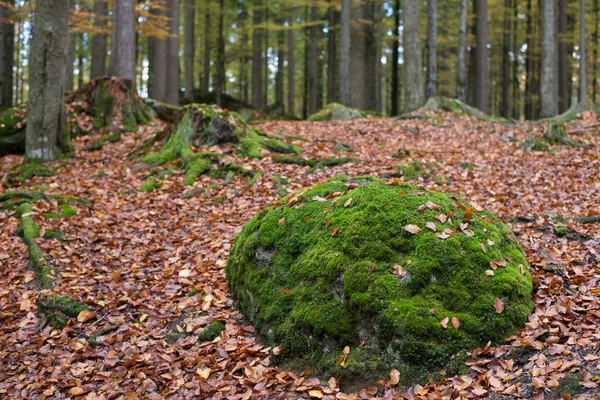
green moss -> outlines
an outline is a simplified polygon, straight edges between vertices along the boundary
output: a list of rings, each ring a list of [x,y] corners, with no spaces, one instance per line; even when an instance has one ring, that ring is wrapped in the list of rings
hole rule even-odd
[[[226,267],[227,280],[241,310],[273,346],[283,344],[282,359],[309,359],[313,368],[328,372],[339,372],[338,360],[344,347],[351,346],[351,356],[341,372],[350,374],[355,370],[374,378],[396,366],[399,370],[410,364],[429,371],[447,366],[452,354],[484,345],[488,340],[499,344],[525,323],[532,308],[532,280],[527,268],[527,262],[518,243],[508,235],[509,228],[488,212],[469,210],[470,216],[464,214],[469,204],[455,196],[428,191],[408,184],[388,185],[375,178],[361,177],[350,180],[342,176],[286,198],[281,207],[261,212],[247,224],[237,237]],[[487,274],[492,262],[502,257],[507,266],[497,268],[492,277]],[[456,330],[450,321],[446,329],[439,324],[446,317],[459,319],[460,327]],[[499,314],[493,309],[496,297],[505,303],[504,311]],[[408,225],[417,225],[422,231],[412,235],[403,228]],[[435,217],[440,214],[453,216],[444,223]],[[468,235],[462,232],[459,224],[468,221]],[[445,229],[454,230],[448,237],[438,237]],[[426,227],[428,221],[436,224],[436,233]],[[438,210],[422,207],[430,201]],[[496,243],[489,247],[488,239]]]
[[[334,147],[334,150],[338,151],[353,152],[355,151],[354,147],[348,144],[339,142],[341,143],[337,143]]]
[[[153,191],[155,189],[159,189],[162,185],[162,183],[156,182],[158,181],[154,178],[149,178],[142,184],[139,190],[139,192],[144,192],[148,193]]]
[[[314,159],[306,159],[301,157],[287,156],[274,156],[273,155],[272,160],[279,163],[290,164],[295,164],[304,166],[308,166],[312,167],[318,163],[318,161]]]
[[[52,176],[55,172],[45,166],[42,160],[38,159],[33,159],[31,160],[25,160],[22,164],[17,166],[9,175],[10,182],[15,183],[22,183],[29,180],[35,176]]]
[[[245,157],[252,159],[259,159],[263,157],[260,151],[260,141],[255,137],[246,137],[241,140],[240,144],[240,148],[238,151],[238,156]]]
[[[460,164],[461,168],[465,170],[473,170],[473,164],[472,164],[468,162],[464,162]]]
[[[47,323],[56,329],[62,329],[67,323],[70,318],[76,318],[81,311],[89,309],[89,307],[85,304],[80,303],[70,297],[57,295],[50,295],[48,296],[41,296],[38,300],[38,307],[40,311],[46,319]]]
[[[112,135],[108,135],[101,138],[96,141],[90,146],[89,150],[92,151],[96,151],[102,149],[106,143],[115,143],[119,141],[121,136],[120,134],[114,134]]]
[[[346,107],[344,105],[337,103],[332,103],[327,105],[321,110],[316,113],[309,116],[308,120],[313,122],[317,122],[329,120],[350,120],[362,118],[364,112],[352,108]]]
[[[404,176],[405,180],[414,180],[420,177],[425,177],[429,175],[429,171],[425,168],[421,162],[417,160],[408,163],[398,164],[397,167],[399,173]]]
[[[438,175],[435,175],[432,180],[436,185],[442,186],[451,184],[451,183],[450,179],[443,175]]]
[[[213,161],[200,157],[194,159],[190,159],[187,163],[185,167],[185,172],[184,183],[187,185],[193,185],[198,177],[202,175],[210,170],[212,166],[212,162]]]
[[[530,151],[545,151],[549,148],[549,143],[544,140],[543,138],[537,137],[531,137],[533,138],[529,138],[522,142],[519,146],[520,149],[524,149]]]
[[[198,336],[199,342],[211,341],[218,337],[225,328],[224,322],[219,321],[215,321],[207,326]]]
[[[44,235],[43,238],[46,239],[61,239],[66,236],[66,233],[61,231],[52,230],[48,229],[49,230],[46,230]]]
[[[47,196],[43,193],[35,191],[31,191],[25,190],[26,191],[16,190],[9,190],[4,193],[0,194],[0,209],[5,210],[18,208],[21,204],[26,203],[32,203],[42,199],[47,199]]]
[[[45,216],[50,219],[55,218],[69,218],[77,214],[77,210],[73,208],[69,205],[67,204],[63,204],[58,207],[60,211],[59,213],[53,213],[55,212],[47,213]]]
[[[288,144],[281,141],[277,139],[269,139],[264,141],[264,148],[272,152],[285,153],[302,154],[302,150],[299,146],[292,144]]]

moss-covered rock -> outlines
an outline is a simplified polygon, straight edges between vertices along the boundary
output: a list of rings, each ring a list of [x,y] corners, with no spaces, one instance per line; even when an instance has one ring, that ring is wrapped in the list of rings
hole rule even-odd
[[[23,153],[25,149],[25,126],[26,122],[25,117],[26,111],[26,107],[13,107],[15,108],[10,108],[0,113],[0,156],[9,153]]]
[[[365,177],[351,179],[341,176],[284,199],[281,206],[261,212],[244,227],[237,237],[226,267],[227,280],[241,310],[272,345],[283,345],[282,359],[308,359],[314,372],[340,374],[357,373],[373,377],[384,375],[393,367],[401,371],[422,368],[429,371],[442,368],[456,352],[474,349],[491,341],[497,344],[523,326],[532,308],[532,281],[523,252],[508,227],[487,211],[478,211],[457,196],[429,191],[407,184],[386,184],[377,178]],[[348,356],[340,361],[344,346],[351,347]]]
[[[332,120],[350,120],[359,119],[364,117],[363,113],[359,110],[354,109],[343,105],[338,103],[332,103],[327,105],[321,110],[316,113],[309,116],[309,120],[314,122]]]
[[[89,308],[86,304],[80,303],[68,296],[54,295],[50,295],[48,296],[41,296],[38,300],[38,308],[49,325],[56,329],[62,329],[67,323],[69,319],[77,317],[81,311],[89,309]]]

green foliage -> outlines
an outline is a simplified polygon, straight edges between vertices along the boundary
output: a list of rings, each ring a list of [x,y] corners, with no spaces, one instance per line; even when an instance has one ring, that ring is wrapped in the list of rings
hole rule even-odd
[[[225,328],[224,323],[220,321],[214,321],[203,330],[198,336],[199,342],[211,341],[218,337]]]
[[[227,280],[242,312],[273,345],[283,344],[282,358],[308,358],[315,370],[344,374],[356,370],[368,375],[386,374],[393,367],[406,369],[406,364],[431,370],[445,366],[453,353],[484,345],[488,341],[500,343],[525,323],[532,308],[532,281],[523,252],[507,227],[489,212],[473,210],[464,200],[452,195],[427,191],[407,184],[389,185],[375,178],[365,177],[351,179],[341,176],[285,199],[282,206],[261,212],[244,226],[236,240],[226,267]],[[344,346],[352,346],[347,366],[343,368],[336,363]],[[459,319],[460,327],[456,330],[450,321],[445,329],[440,324],[446,317]],[[493,308],[497,297],[504,302],[504,309],[500,314]],[[420,232],[412,234],[403,228],[409,225],[419,226]],[[496,267],[492,260],[502,263],[490,277],[486,271]],[[435,232],[425,227],[427,222],[435,222]],[[464,233],[459,226],[464,220],[468,225]],[[443,224],[436,216],[441,214],[448,218]],[[364,341],[364,351],[357,347]],[[429,201],[434,209],[425,206]]]
[[[57,218],[69,218],[77,214],[77,210],[73,208],[69,205],[67,204],[63,204],[58,207],[60,211],[59,213],[53,213],[55,212],[47,213],[45,216],[50,219]]]
[[[162,183],[157,182],[157,180],[153,177],[148,179],[140,186],[139,192],[145,192],[147,193],[151,192],[155,189],[162,187]]]
[[[0,194],[0,209],[5,210],[15,209],[24,203],[33,203],[39,200],[47,198],[46,195],[40,192],[32,191],[9,190],[4,193]]]
[[[102,149],[105,144],[108,143],[115,143],[119,141],[121,136],[120,134],[115,134],[111,135],[105,136],[93,143],[89,149],[91,151],[96,151]]]
[[[70,318],[76,318],[81,311],[89,309],[89,307],[85,304],[80,303],[70,297],[57,295],[51,295],[47,296],[41,296],[38,300],[38,308],[42,313],[49,325],[56,329],[62,329],[67,323]]]
[[[51,176],[54,174],[54,170],[47,168],[44,164],[42,160],[38,159],[34,159],[30,160],[24,160],[24,162],[16,167],[9,175],[9,181],[12,183],[21,183],[25,182],[29,180],[35,176]]]

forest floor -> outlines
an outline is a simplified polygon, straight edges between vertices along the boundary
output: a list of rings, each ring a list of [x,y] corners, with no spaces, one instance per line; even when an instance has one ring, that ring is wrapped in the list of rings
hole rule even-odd
[[[400,120],[370,118],[346,122],[268,122],[259,127],[267,132],[305,138],[299,143],[308,158],[324,158],[332,155],[357,157],[357,162],[306,173],[307,167],[276,163],[267,152],[261,161],[236,160],[245,167],[263,173],[250,188],[245,186],[249,179],[237,176],[227,183],[203,175],[194,186],[184,186],[181,173],[164,180],[162,188],[150,193],[138,193],[146,171],[135,172],[125,155],[157,129],[151,125],[93,152],[86,150],[97,137],[77,137],[73,157],[52,177],[34,177],[21,188],[42,187],[45,191],[90,200],[89,205],[76,205],[77,215],[67,219],[46,219],[43,214],[57,210],[57,201],[34,203],[34,220],[45,230],[65,231],[63,239],[37,239],[37,243],[60,272],[52,289],[89,305],[91,312],[74,319],[61,331],[40,324],[36,300],[43,293],[28,267],[26,247],[16,233],[18,222],[12,211],[0,212],[0,399],[59,399],[71,397],[88,399],[231,398],[369,398],[373,397],[434,399],[467,398],[512,399],[599,398],[600,377],[600,308],[599,223],[582,224],[565,218],[600,214],[600,163],[597,130],[573,137],[587,145],[580,147],[554,146],[548,151],[526,151],[518,148],[519,143],[545,127],[532,125],[506,126],[446,113],[423,119]],[[338,174],[388,176],[398,172],[395,165],[420,160],[425,167],[415,183],[428,188],[459,193],[467,200],[490,210],[510,225],[526,253],[534,279],[535,310],[526,327],[500,347],[477,349],[468,364],[469,374],[397,389],[387,381],[372,382],[361,388],[327,377],[321,380],[307,374],[287,372],[274,367],[268,351],[236,309],[227,288],[224,267],[236,233],[260,209],[276,202],[283,193],[290,193]],[[196,334],[216,319],[225,323],[225,330],[214,341],[199,343]],[[22,158],[8,155],[0,160],[0,181]],[[164,339],[178,325],[193,334],[168,344]],[[90,346],[87,340],[102,328],[110,328],[99,346]],[[333,151],[337,141],[350,144],[357,150],[353,153]],[[569,129],[598,122],[587,113],[584,120],[575,121]],[[201,187],[207,191],[185,200],[182,196]]]

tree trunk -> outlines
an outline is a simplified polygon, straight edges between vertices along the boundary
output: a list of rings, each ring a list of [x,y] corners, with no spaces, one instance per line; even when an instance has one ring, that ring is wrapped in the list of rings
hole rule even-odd
[[[66,152],[69,146],[64,102],[65,84],[65,55],[68,26],[68,0],[37,0],[33,28],[29,60],[29,88],[26,136],[26,155],[28,159],[55,160],[58,156],[57,147]]]
[[[217,70],[215,90],[216,92],[216,102],[221,108],[223,105],[222,97],[224,90],[225,65],[224,59],[225,55],[224,44],[224,34],[223,30],[224,16],[224,0],[220,0],[220,7],[218,29],[217,56]]]
[[[587,104],[587,79],[586,66],[587,62],[586,41],[586,30],[585,26],[586,24],[585,15],[586,9],[585,0],[580,0],[580,69],[579,78],[580,82],[579,93],[579,104]]]
[[[106,62],[106,55],[107,39],[105,33],[95,33],[92,38],[92,55],[90,78],[93,79],[99,78],[105,74]],[[106,30],[107,26],[107,0],[95,0],[94,5],[94,28],[101,30]]]
[[[540,113],[541,117],[550,117],[557,114],[557,103],[554,94],[554,90],[553,86],[555,81],[554,70],[555,55],[554,50],[555,43],[554,40],[556,25],[556,19],[554,1],[541,1],[542,24],[541,27],[542,35],[541,42],[542,50],[540,80],[540,94],[541,106]]]
[[[74,84],[74,74],[75,52],[75,33],[70,29],[67,34],[66,54],[65,69],[65,91],[68,92],[73,90]]]
[[[179,0],[170,0],[170,33],[171,37],[167,40],[167,68],[165,102],[172,105],[179,105],[180,100],[179,97]]]
[[[328,26],[327,49],[327,103],[337,102],[339,91],[338,87],[337,74],[339,63],[337,57],[337,40],[335,32],[336,32],[337,19],[338,19],[335,5],[329,0],[328,15]]]
[[[399,67],[398,69],[399,61],[399,52],[400,30],[400,0],[395,0],[394,3],[393,13],[394,17],[394,30],[392,36],[393,40],[392,47],[392,54],[391,67],[392,65],[391,90],[390,96],[391,98],[391,115],[393,116],[398,115],[399,111]]]
[[[167,76],[167,39],[152,39],[153,44],[152,59],[153,59],[152,66],[152,78],[149,96],[153,99],[163,102],[166,100]],[[158,17],[166,17],[169,11],[165,8],[157,10]]]
[[[262,28],[258,27],[263,21],[263,6],[261,0],[254,0],[253,20],[254,24],[253,35],[253,49],[252,72],[252,105],[261,111],[264,107],[263,84],[263,59],[262,55],[263,37]]]
[[[457,75],[457,98],[463,102],[467,102],[467,93],[466,88],[467,84],[466,71],[466,44],[467,26],[468,4],[468,0],[461,0],[461,10],[459,26],[458,60]]]
[[[559,83],[559,113],[564,113],[568,108],[568,98],[570,97],[569,88],[568,54],[567,35],[567,0],[559,0],[559,50],[558,59],[559,73],[558,77]]]
[[[206,15],[205,13],[204,40],[204,54],[203,61],[202,88],[202,93],[207,94],[210,90],[210,50],[211,45],[210,42],[210,33],[211,29],[210,18],[211,11],[207,3]]]
[[[532,97],[533,75],[534,66],[533,53],[533,47],[529,45],[532,44],[533,23],[532,10],[532,0],[527,0],[527,19],[526,36],[528,43],[528,46],[526,51],[525,70],[525,94],[524,92],[525,100],[525,118],[529,120],[534,119],[533,112],[533,101]]]
[[[265,29],[263,33],[264,43],[264,56],[263,79],[263,106],[266,107],[269,105],[268,99],[269,89],[269,53],[268,51],[270,47],[269,44],[269,2],[264,2],[264,11],[263,18],[264,16]]]
[[[195,34],[195,0],[185,0],[184,9],[184,76],[185,98],[189,101],[193,101],[194,85],[194,74]]]
[[[419,28],[420,0],[405,0],[404,7],[404,63],[405,67],[404,78],[405,100],[404,112],[408,112],[420,108],[424,103],[424,95],[422,77],[422,59]]]
[[[135,63],[135,47],[136,25],[135,10],[135,0],[120,0],[116,2],[115,10],[116,16],[116,43],[112,43],[116,49],[116,76],[122,78],[130,80],[135,83],[136,74]]]
[[[114,2],[112,2],[112,7],[111,28],[110,26],[111,31],[110,52],[109,66],[108,70],[110,75],[116,76],[117,72],[117,67],[116,67],[118,55],[117,54],[118,49],[117,42],[117,31],[118,27],[117,18],[116,6]]]
[[[293,3],[290,7],[290,16],[288,20],[289,29],[287,34],[288,46],[288,113],[295,116],[295,69],[294,48],[295,50],[294,41],[293,19],[294,15],[294,6]]]
[[[351,40],[351,16],[352,0],[342,0],[341,22],[340,35],[340,64],[339,69],[340,85],[340,91],[339,100],[344,105],[349,106],[351,101],[350,96],[351,94],[350,89],[351,85],[350,78],[350,62]]]
[[[6,7],[0,7],[0,92],[0,107],[12,106],[13,102],[13,73],[15,49],[14,42],[14,37],[15,31],[14,24],[8,23],[2,23],[2,21],[11,17],[10,12]],[[9,6],[14,5],[14,0],[7,2]]]
[[[501,115],[506,118],[511,118],[511,82],[510,63],[511,37],[512,36],[511,29],[512,26],[511,21],[511,4],[512,0],[504,0],[503,40],[502,53],[502,96]]]
[[[599,11],[598,4],[598,0],[594,0],[595,27],[593,39],[594,45],[593,68],[593,98],[592,100],[594,104],[596,104],[597,98],[597,67],[599,51],[598,44],[598,28],[599,24],[598,21]]]
[[[429,0],[428,4],[427,25],[428,29],[427,48],[428,53],[427,70],[426,98],[435,97],[437,90],[437,20],[438,16],[437,7],[437,0]]]
[[[275,78],[275,103],[279,108],[283,109],[284,105],[284,57],[285,51],[284,47],[285,39],[285,33],[283,29],[280,29],[277,33],[277,70]]]
[[[474,70],[475,80],[475,107],[487,114],[489,113],[489,88],[488,79],[489,75],[488,58],[488,50],[487,48],[488,40],[487,17],[488,19],[487,6],[487,0],[476,0],[476,8],[475,12],[476,16],[476,37],[475,60]]]
[[[310,45],[309,68],[309,82],[308,105],[308,114],[311,115],[318,111],[318,49],[317,36],[319,27],[314,25],[310,27],[310,35],[309,39]],[[318,20],[317,11],[317,6],[311,6],[311,21],[315,21]]]

